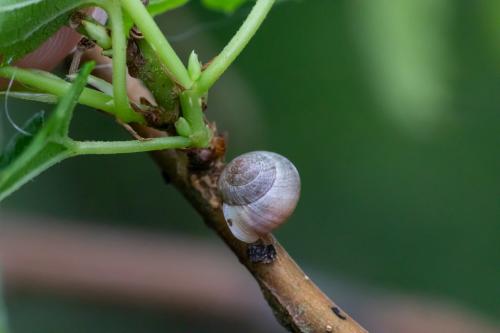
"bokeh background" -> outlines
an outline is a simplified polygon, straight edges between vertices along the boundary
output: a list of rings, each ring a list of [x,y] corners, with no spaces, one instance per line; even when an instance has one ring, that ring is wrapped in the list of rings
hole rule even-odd
[[[335,300],[372,332],[497,332],[500,309],[500,2],[492,0],[372,0],[368,1],[306,0],[280,2],[244,53],[210,93],[208,114],[229,137],[229,158],[250,150],[271,150],[289,157],[301,172],[303,192],[299,207],[287,225],[275,233],[296,259]],[[13,332],[280,332],[258,294],[256,285],[179,194],[164,183],[158,171],[146,154],[111,157],[86,157],[69,160],[43,174],[0,205],[0,254],[5,260],[5,299]],[[157,19],[184,60],[193,48],[206,63],[224,46],[249,11],[248,5],[231,15],[207,11],[196,1]],[[111,120],[82,106],[73,121],[73,137],[81,139],[122,139],[128,136]],[[9,100],[10,112],[19,124],[32,113],[48,106]],[[2,146],[13,131],[2,113]],[[81,261],[89,281],[72,281]],[[115,268],[107,287],[99,284],[102,275]],[[108,292],[121,281],[125,296],[120,297],[120,289]],[[176,285],[172,290],[161,290],[162,283]],[[157,281],[161,275],[182,281]],[[229,295],[223,295],[231,283],[235,284]],[[118,257],[105,255],[113,247]],[[210,296],[209,290],[222,290]]]

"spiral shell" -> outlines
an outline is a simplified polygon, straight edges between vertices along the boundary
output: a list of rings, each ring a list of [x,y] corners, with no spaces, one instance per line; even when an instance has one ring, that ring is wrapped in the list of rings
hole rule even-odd
[[[285,222],[293,212],[300,196],[300,179],[297,169],[289,160],[279,154],[263,151],[257,151],[244,154],[236,158],[227,165],[221,174],[218,184],[223,200],[223,213],[231,231],[236,238],[248,243],[253,243]]]

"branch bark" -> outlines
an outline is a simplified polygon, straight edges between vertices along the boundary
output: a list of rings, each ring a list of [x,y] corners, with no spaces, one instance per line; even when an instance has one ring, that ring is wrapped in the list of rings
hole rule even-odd
[[[265,298],[271,307],[280,323],[292,332],[315,332],[360,333],[366,331],[322,292],[306,275],[274,237],[270,238],[276,251],[276,259],[270,263],[256,263],[251,260],[248,254],[248,244],[242,242],[233,237],[227,225],[221,210],[221,200],[216,186],[218,177],[224,165],[221,161],[216,162],[208,171],[198,172],[189,170],[189,160],[183,151],[159,151],[151,154],[157,164],[170,181],[186,198],[202,217],[207,225],[215,231],[254,277],[260,286]],[[143,126],[135,126],[136,131],[142,136],[148,138],[161,137],[165,133]]]
[[[270,235],[270,240],[276,252],[276,257],[271,263],[255,262],[248,255],[248,244],[242,242],[233,237],[227,225],[221,210],[221,199],[216,184],[224,163],[221,159],[216,160],[208,169],[200,171],[190,168],[190,159],[187,151],[173,150],[152,152],[151,155],[169,182],[177,188],[198,212],[209,227],[213,229],[228,246],[257,281],[263,294],[279,322],[291,332],[311,333],[322,332],[345,333],[360,333],[368,332],[342,310],[316,286],[300,268],[276,239]],[[129,97],[137,102],[142,97],[151,99],[151,94],[143,87],[137,84],[135,79],[130,78],[129,91]],[[145,138],[156,138],[166,136],[165,132],[141,125],[133,125],[134,130],[141,136]],[[101,63],[106,63],[110,60],[101,56],[98,51],[88,52],[87,56]],[[98,75],[110,80],[109,73],[101,71]]]

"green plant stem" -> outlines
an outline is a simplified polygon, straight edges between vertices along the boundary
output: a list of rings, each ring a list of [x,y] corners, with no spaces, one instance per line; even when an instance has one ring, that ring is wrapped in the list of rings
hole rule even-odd
[[[182,108],[183,117],[187,120],[191,128],[192,133],[190,137],[192,141],[193,146],[198,147],[205,147],[209,145],[210,141],[210,133],[204,121],[203,114],[200,97],[197,93],[191,90],[187,90],[180,94],[180,100]]]
[[[117,154],[134,153],[168,149],[178,149],[190,147],[191,140],[188,138],[177,136],[172,137],[166,137],[158,138],[142,141],[137,140],[121,141],[72,141],[71,148],[77,155],[94,154],[100,155],[109,154]]]
[[[126,47],[127,49],[122,9],[119,0],[109,0],[104,2],[103,3],[103,7],[107,12],[110,18],[112,34],[113,70],[113,79],[115,110],[118,117],[125,122],[133,122],[136,118],[136,113],[131,109],[127,95],[126,76]]]
[[[207,92],[247,45],[258,29],[274,4],[275,0],[258,0],[243,24],[231,40],[222,51],[203,72],[200,78],[194,85],[193,90],[197,91],[200,96]]]
[[[9,66],[0,68],[0,76],[9,79],[15,76],[15,80],[41,91],[49,93],[62,98],[69,91],[71,84],[48,73],[23,69]],[[115,110],[112,97],[92,89],[85,88],[79,99],[80,103],[115,115]],[[142,121],[142,117],[137,113],[134,120],[138,121]]]
[[[191,88],[192,82],[184,65],[169,43],[166,39],[154,20],[140,0],[121,0],[122,5],[138,27],[146,40],[156,53],[161,61],[169,71],[175,81],[183,87],[186,88]]]
[[[138,64],[137,67],[132,69],[136,75],[145,85],[153,95],[157,103],[163,109],[161,117],[162,117],[162,122],[169,123],[173,123],[179,117],[178,96],[177,86],[170,76],[169,76],[165,67],[160,61],[157,55],[146,40],[143,39],[136,42],[139,49],[137,62],[135,59],[131,59],[131,63]]]

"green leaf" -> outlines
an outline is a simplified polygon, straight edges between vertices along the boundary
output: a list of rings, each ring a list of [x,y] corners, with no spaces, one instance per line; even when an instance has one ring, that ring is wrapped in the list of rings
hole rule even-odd
[[[249,0],[202,0],[202,4],[206,7],[213,10],[220,11],[226,13],[232,13],[248,1]]]
[[[34,135],[31,137],[17,137],[2,158],[2,164],[6,164],[0,171],[0,201],[2,200],[33,178],[50,167],[63,160],[76,154],[73,148],[73,142],[68,136],[69,125],[78,99],[86,84],[88,77],[94,66],[93,61],[84,65],[67,94],[61,99],[55,110],[44,125],[40,129],[40,120],[36,117],[32,118],[27,124],[26,131],[32,130]],[[39,130],[35,132],[38,126]]]
[[[7,63],[20,57],[34,50],[42,43],[55,33],[59,28],[68,23],[69,17],[73,11],[92,2],[89,0],[1,0],[0,9],[0,53],[3,62]]]
[[[150,0],[150,1],[147,7],[148,10],[151,15],[154,16],[164,13],[171,10],[182,6],[186,4],[189,0]]]

